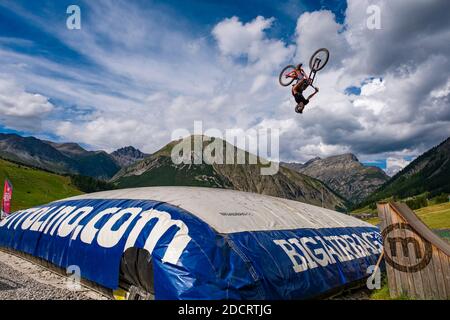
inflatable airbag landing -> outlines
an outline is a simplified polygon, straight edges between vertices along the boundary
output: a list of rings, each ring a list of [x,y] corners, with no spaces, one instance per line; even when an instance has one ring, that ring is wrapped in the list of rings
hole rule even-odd
[[[377,228],[344,214],[294,201],[249,193],[217,189],[178,187],[157,187],[117,190],[84,195],[17,212],[0,222],[0,246],[23,252],[48,261],[61,268],[75,265],[80,268],[82,277],[110,289],[117,289],[121,275],[121,263],[124,252],[132,247],[147,255],[135,253],[127,256],[146,257],[151,263],[148,271],[152,276],[146,288],[151,286],[157,299],[305,299],[317,296],[368,276],[367,268],[376,263],[382,248],[380,235]],[[139,262],[141,272],[145,272],[145,265]]]

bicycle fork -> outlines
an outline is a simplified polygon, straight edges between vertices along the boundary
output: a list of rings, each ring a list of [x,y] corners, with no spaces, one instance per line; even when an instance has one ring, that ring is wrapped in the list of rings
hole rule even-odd
[[[321,59],[317,58],[316,58],[313,64],[312,68],[310,72],[309,78],[311,81],[311,87],[315,78],[317,71],[314,71],[317,69],[321,62]]]

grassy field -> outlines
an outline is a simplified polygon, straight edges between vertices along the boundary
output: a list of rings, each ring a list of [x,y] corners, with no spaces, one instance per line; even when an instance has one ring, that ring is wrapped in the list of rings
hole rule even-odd
[[[428,206],[414,211],[418,216],[429,228],[434,229],[450,229],[450,202]],[[374,217],[364,221],[376,225],[381,222],[378,217]],[[356,211],[351,214],[358,214]],[[369,212],[367,211],[360,211],[363,212]]]
[[[432,229],[450,229],[450,202],[434,205],[422,208],[415,211],[416,213],[425,223],[428,226]]]
[[[366,206],[352,211],[351,214],[356,215],[364,213],[368,213],[375,214],[377,213],[377,209],[372,209],[368,206]]]
[[[406,296],[407,295],[402,295],[398,297],[394,298],[391,298],[390,295],[389,289],[386,276],[384,275],[382,278],[382,282],[381,287],[379,290],[375,290],[370,296],[371,301],[372,300],[410,300],[412,299]]]
[[[76,195],[83,193],[70,184],[70,178],[36,169],[31,168],[13,163],[0,159],[0,182],[3,193],[3,187],[4,179],[7,178],[13,183],[12,211],[23,209]]]

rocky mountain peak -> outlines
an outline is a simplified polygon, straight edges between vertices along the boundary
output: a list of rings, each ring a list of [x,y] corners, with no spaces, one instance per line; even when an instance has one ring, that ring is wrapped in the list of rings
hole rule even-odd
[[[315,157],[311,159],[304,163],[303,166],[307,166],[311,164],[316,161],[321,160],[321,158],[319,157]]]
[[[138,161],[143,160],[146,156],[147,158],[148,154],[146,154],[137,149],[132,146],[127,146],[119,149],[115,151],[110,154],[116,161],[121,167],[126,167]]]
[[[357,203],[361,201],[390,178],[380,168],[374,167],[368,167],[359,162],[358,158],[352,153],[337,155],[322,159],[318,158],[311,159],[303,165],[295,164],[287,164],[287,166],[299,172],[320,180],[325,183],[344,197],[352,202]]]
[[[344,154],[343,153],[342,158],[346,160],[359,162],[358,158],[356,157],[357,156],[351,153],[346,153],[348,154]]]
[[[333,162],[359,162],[358,158],[353,154],[351,153],[346,153],[346,154],[331,156],[327,158],[323,159],[330,163]]]

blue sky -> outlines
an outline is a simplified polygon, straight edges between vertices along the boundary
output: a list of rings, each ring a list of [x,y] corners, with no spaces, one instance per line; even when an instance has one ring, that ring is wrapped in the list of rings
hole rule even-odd
[[[406,8],[400,0],[369,0],[209,1],[205,0],[193,1],[0,1],[0,132],[15,132],[61,141],[75,141],[89,148],[111,151],[125,145],[132,145],[152,153],[169,141],[174,130],[182,128],[192,129],[194,121],[203,121],[204,127],[225,130],[280,129],[280,156],[282,160],[303,162],[313,157],[354,152],[362,162],[386,168],[386,163],[403,164],[450,135],[449,80],[448,82],[449,54],[448,1],[438,0],[426,6],[419,0],[412,1]],[[277,85],[278,71],[288,63],[307,62],[311,53],[322,46],[331,50],[331,62],[318,76],[317,81],[320,91],[301,117],[293,112],[294,103],[288,89]],[[81,7],[82,30],[68,30],[66,9],[71,3]],[[366,25],[368,5],[380,7],[382,28],[370,31]],[[416,76],[423,73],[436,75],[426,82]]]
[[[330,10],[335,14],[338,21],[343,21],[347,2],[338,0],[323,0],[289,1],[281,2],[266,0],[228,1],[214,1],[209,0],[189,1],[174,0],[164,1],[146,1],[132,1],[134,5],[159,11],[169,15],[176,25],[183,25],[190,28],[191,32],[197,36],[208,35],[213,26],[225,18],[236,16],[243,21],[250,21],[257,16],[274,17],[277,21],[272,27],[267,35],[285,39],[289,42],[292,38],[298,16],[304,12],[324,9]],[[27,52],[37,55],[46,55],[50,54],[53,59],[64,62],[85,64],[90,62],[67,46],[51,33],[38,28],[25,17],[10,9],[6,1],[0,13],[1,36],[29,40],[34,42],[33,48],[26,48],[12,44],[19,52]],[[53,21],[59,21],[63,26],[68,15],[65,14],[67,7],[72,4],[80,5],[84,19],[90,19],[90,10],[84,10],[84,1],[29,1],[19,0],[14,2],[14,8],[18,7],[43,19],[49,19]]]

